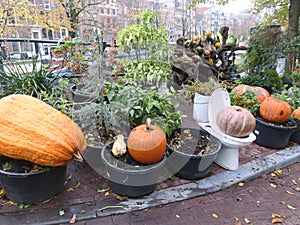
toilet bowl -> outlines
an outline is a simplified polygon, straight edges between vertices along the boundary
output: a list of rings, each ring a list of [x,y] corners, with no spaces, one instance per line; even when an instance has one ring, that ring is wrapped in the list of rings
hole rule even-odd
[[[230,100],[229,93],[225,89],[219,88],[214,91],[209,101],[208,108],[208,116],[209,122],[205,123],[199,122],[200,127],[208,132],[213,136],[220,140],[222,146],[220,151],[215,161],[214,162],[220,166],[226,169],[230,170],[234,170],[238,169],[239,163],[239,148],[250,145],[257,137],[252,133],[247,137],[239,138],[231,136],[226,134],[220,130],[216,123],[216,118],[220,110],[224,107],[230,105]]]

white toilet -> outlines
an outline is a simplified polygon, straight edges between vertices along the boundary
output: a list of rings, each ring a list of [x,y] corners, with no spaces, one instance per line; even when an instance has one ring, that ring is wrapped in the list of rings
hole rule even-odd
[[[216,118],[219,111],[224,107],[230,105],[230,100],[229,93],[224,89],[220,88],[215,90],[211,97],[209,101],[208,109],[208,113],[209,123],[203,123],[199,122],[200,127],[209,132],[213,136],[220,140],[222,144],[221,149],[215,161],[213,161],[225,169],[232,170],[237,170],[239,166],[239,148],[250,145],[257,137],[252,133],[247,137],[243,138],[239,138],[227,135],[221,131],[218,127],[216,123]]]

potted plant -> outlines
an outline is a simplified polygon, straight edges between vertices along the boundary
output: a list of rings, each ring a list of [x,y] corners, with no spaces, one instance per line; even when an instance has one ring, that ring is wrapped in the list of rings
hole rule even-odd
[[[300,142],[300,105],[298,108],[294,110],[292,114],[292,118],[294,118],[297,124],[298,128],[298,129],[293,132],[290,138],[290,140],[295,142],[299,144]]]
[[[223,84],[212,77],[210,77],[207,82],[202,82],[198,80],[194,81],[190,81],[188,84],[183,87],[183,93],[190,98],[193,99],[193,117],[196,121],[203,122],[208,122],[208,105],[209,99],[214,90],[218,88],[223,87]]]
[[[171,135],[168,139],[169,153],[167,160],[167,167],[171,174],[175,174],[175,175],[184,179],[199,179],[203,178],[207,176],[211,170],[212,165],[218,154],[221,148],[221,142],[202,129],[190,128],[177,128],[179,129],[174,129]]]
[[[146,124],[137,126],[138,127],[133,128],[129,135],[128,139],[118,135],[118,139],[110,143],[103,148],[101,152],[101,157],[106,169],[106,177],[108,180],[110,188],[116,193],[123,196],[134,197],[139,197],[150,193],[154,191],[160,174],[166,161],[166,135],[163,130],[156,126],[151,124],[151,120],[148,119]]]
[[[140,23],[123,27],[118,33],[118,48],[129,56],[123,59],[123,69],[125,74],[124,79],[126,83],[137,82],[139,83],[160,86],[168,80],[166,79],[170,76],[171,66],[169,61],[171,54],[171,49],[168,42],[168,34],[167,30],[164,26],[158,27],[156,21],[158,14],[155,13],[145,9],[139,16],[140,18]]]
[[[246,108],[255,116],[256,120],[256,127],[253,133],[256,135],[256,139],[254,142],[262,146],[273,148],[284,148],[288,144],[290,136],[297,127],[297,126],[294,120],[290,118],[292,111],[292,109],[289,103],[283,100],[273,97],[266,97],[265,91],[255,93],[248,90],[243,93],[238,92],[233,90],[230,94],[232,104],[240,106]],[[258,99],[259,97],[262,101]]]
[[[4,97],[0,101],[0,112],[2,121],[0,134],[2,142],[1,146],[0,175],[0,182],[4,190],[7,197],[12,201],[19,203],[31,204],[46,200],[57,194],[63,189],[65,180],[66,168],[74,156],[77,160],[82,160],[81,154],[84,150],[86,146],[86,142],[82,132],[76,123],[75,123],[67,116],[43,101],[29,95],[17,94],[14,94]]]

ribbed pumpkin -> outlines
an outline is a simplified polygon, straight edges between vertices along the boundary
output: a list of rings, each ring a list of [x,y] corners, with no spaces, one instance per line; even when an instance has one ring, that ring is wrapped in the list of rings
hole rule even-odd
[[[159,127],[151,124],[151,120],[148,118],[146,124],[140,125],[132,129],[128,137],[127,144],[128,149],[129,153],[132,157],[134,159],[138,162],[146,164],[151,164],[159,162],[164,156],[166,148],[166,135],[164,131]]]
[[[234,137],[245,137],[249,135],[254,130],[256,125],[256,121],[255,117],[251,114],[251,112],[246,109],[239,106],[226,106],[218,112],[216,120],[216,123],[220,130],[226,134],[227,134]]]
[[[237,85],[232,91],[234,94],[236,100],[238,100],[238,97],[244,93],[248,91],[252,92],[258,97],[256,98],[262,102],[268,97],[270,97],[270,96],[269,92],[265,89],[261,87],[256,86],[242,85]]]
[[[86,147],[86,142],[83,134],[81,130],[70,118],[39,99],[26,95],[15,94],[4,97],[0,100],[0,154],[14,159],[25,160],[44,166],[49,166],[54,167],[67,165],[70,161],[75,153],[80,154]]]
[[[290,105],[287,102],[274,97],[269,97],[263,101],[260,107],[259,111],[262,118],[270,122],[279,123],[283,123],[287,121],[291,115],[292,111],[292,109]]]
[[[300,105],[298,108],[293,111],[292,116],[292,117],[297,119],[300,120]]]

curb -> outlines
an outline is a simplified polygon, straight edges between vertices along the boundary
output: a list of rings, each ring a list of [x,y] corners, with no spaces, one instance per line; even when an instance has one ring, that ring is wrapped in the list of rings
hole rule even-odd
[[[142,198],[120,201],[114,198],[99,201],[95,201],[92,203],[83,203],[75,205],[31,211],[12,213],[7,213],[4,215],[0,215],[0,224],[6,224],[23,225],[27,224],[34,225],[47,225],[69,223],[69,222],[75,213],[77,217],[76,221],[80,221],[118,214],[126,213],[175,202],[197,197],[222,190],[236,184],[254,179],[260,176],[271,172],[277,169],[283,168],[293,164],[300,160],[300,146],[293,146],[260,158],[258,158],[247,163],[239,166],[239,169],[234,171],[228,171],[206,178],[189,183],[156,191],[149,195]],[[65,214],[62,216],[57,215],[59,210],[64,210]],[[83,211],[86,213],[80,214],[79,212]]]

